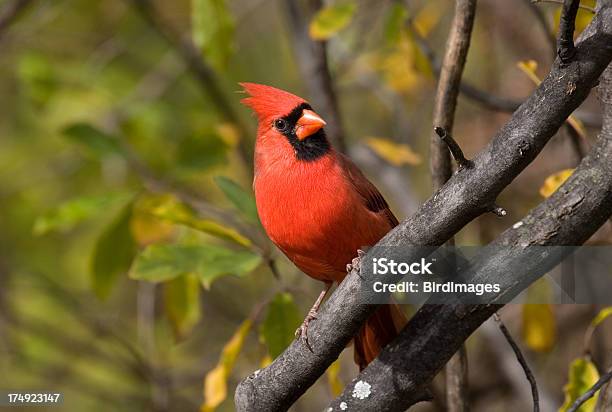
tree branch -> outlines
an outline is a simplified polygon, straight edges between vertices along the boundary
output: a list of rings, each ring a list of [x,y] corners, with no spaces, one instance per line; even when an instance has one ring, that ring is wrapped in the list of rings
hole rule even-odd
[[[325,42],[311,40],[308,31],[308,20],[296,0],[285,0],[286,13],[289,24],[289,31],[293,40],[294,47],[292,48],[297,61],[302,77],[306,82],[312,102],[319,112],[327,121],[326,132],[331,141],[338,150],[346,153],[346,147],[343,129],[335,91],[329,68]],[[321,0],[308,0],[312,12],[319,10],[322,6]]]
[[[501,291],[477,305],[469,304],[469,294],[450,295],[440,304],[425,304],[410,321],[398,338],[385,348],[381,354],[358,376],[330,406],[334,408],[341,402],[346,402],[351,411],[369,411],[374,409],[378,411],[402,411],[419,401],[426,386],[445,363],[473,332],[502,306],[501,302],[510,300],[560,262],[574,250],[575,246],[582,244],[609,218],[612,210],[612,135],[601,135],[597,144],[564,185],[549,198],[534,209],[522,220],[522,225],[509,228],[493,242],[488,253],[484,252],[470,263],[469,271],[461,275],[466,283],[482,284],[487,283],[499,283]],[[358,381],[367,382],[371,390],[371,395],[365,399],[356,400],[351,396]],[[548,253],[542,253],[541,246],[565,246],[569,247],[550,249]]]
[[[582,35],[583,40],[578,45],[575,59],[566,67],[556,63],[547,77],[513,115],[486,147],[474,160],[474,167],[455,173],[439,191],[421,206],[417,212],[386,235],[376,246],[405,246],[410,245],[433,246],[441,245],[473,219],[486,211],[497,196],[537,155],[570,114],[580,105],[612,58],[612,6],[608,3],[597,14]],[[345,279],[319,311],[318,318],[309,325],[309,340],[314,352],[306,351],[301,343],[293,342],[272,364],[241,382],[236,391],[235,402],[238,411],[271,411],[286,410],[299,396],[305,392],[338,356],[376,306],[366,304],[375,298],[363,293],[361,274],[354,269]],[[483,313],[476,308],[474,315],[466,318],[476,327],[492,313]],[[577,228],[582,233],[598,222],[593,218]],[[436,312],[426,307],[418,319],[429,316],[427,311],[432,311],[429,321],[436,321]],[[455,338],[452,330],[436,346]],[[442,308],[441,320],[454,314]],[[605,207],[610,208],[599,196],[593,196]],[[406,333],[416,328],[419,323],[411,323]],[[591,199],[585,198],[582,204],[591,204]],[[400,280],[390,275],[388,281]],[[424,365],[421,358],[415,364]],[[416,254],[407,258],[421,258]],[[454,353],[458,345],[450,348]],[[367,253],[365,259],[372,259]],[[426,323],[419,326],[427,328]]]
[[[461,80],[469,48],[476,9],[476,0],[456,0],[454,16],[449,33],[444,56],[440,72],[437,90],[434,102],[433,119],[434,131],[430,138],[430,168],[434,192],[443,186],[452,174],[452,168],[449,149],[461,167],[468,164],[459,146],[451,137]],[[467,392],[468,388],[467,377],[468,365],[466,347],[462,346],[446,365],[446,398],[449,412],[462,412],[468,410],[468,399]],[[450,238],[447,244],[454,244],[454,238]]]
[[[579,6],[580,0],[564,0],[559,25],[559,37],[557,43],[557,53],[562,63],[566,64],[571,61],[575,54],[575,47],[573,39],[575,28],[575,21]]]
[[[538,3],[547,3],[564,4],[564,0],[531,0],[533,4]],[[590,12],[595,13],[595,9],[589,6],[579,4],[579,6],[578,7]]]
[[[436,96],[434,101],[433,122],[435,130],[430,139],[431,144],[430,148],[431,154],[430,166],[434,189],[439,189],[451,177],[452,169],[449,152],[449,147],[454,155],[459,154],[458,161],[465,160],[459,147],[455,142],[454,147],[459,150],[453,150],[448,142],[455,140],[445,140],[439,132],[440,127],[451,135],[462,75],[469,47],[476,7],[476,0],[456,0],[455,14],[448,37],[445,54],[440,72]]]
[[[504,336],[514,352],[518,362],[521,366],[530,385],[533,399],[533,412],[539,412],[540,409],[539,404],[539,397],[536,379],[530,369],[529,366],[520,349],[514,340],[512,336],[497,313],[495,313],[494,318]]]
[[[596,404],[595,412],[606,412],[612,410],[612,385],[609,380],[602,388]]]
[[[434,131],[442,142],[444,143],[452,155],[454,159],[457,163],[459,168],[469,168],[472,164],[470,160],[466,159],[460,147],[454,139],[447,130],[441,127],[434,127]]]

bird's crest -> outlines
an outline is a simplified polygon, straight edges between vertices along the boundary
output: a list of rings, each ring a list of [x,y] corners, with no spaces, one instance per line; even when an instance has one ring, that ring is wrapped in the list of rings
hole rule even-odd
[[[273,116],[283,116],[288,114],[295,108],[301,104],[305,103],[305,100],[288,92],[270,86],[253,83],[240,83],[244,90],[249,96],[241,100],[241,103],[251,108],[257,115],[261,119],[266,119]]]

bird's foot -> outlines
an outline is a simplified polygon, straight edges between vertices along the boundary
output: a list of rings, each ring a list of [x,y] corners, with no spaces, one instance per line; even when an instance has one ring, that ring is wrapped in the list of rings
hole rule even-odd
[[[361,260],[365,255],[369,249],[368,247],[365,251],[360,249],[357,250],[357,257],[353,258],[351,263],[347,264],[346,267],[347,273],[352,271],[353,269],[357,271],[359,273],[360,270]]]
[[[309,312],[299,328],[295,331],[295,335],[297,339],[301,340],[308,349],[313,352],[308,340],[308,329],[309,323],[313,320],[317,319],[317,312],[313,307]]]

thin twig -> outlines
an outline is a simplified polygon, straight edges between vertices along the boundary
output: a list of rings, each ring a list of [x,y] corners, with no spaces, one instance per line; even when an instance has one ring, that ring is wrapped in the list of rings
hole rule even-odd
[[[464,168],[468,168],[472,166],[472,162],[470,160],[466,159],[459,145],[454,139],[447,131],[447,130],[441,127],[434,127],[435,132],[441,140],[445,143],[453,157],[457,163],[460,169]]]
[[[446,131],[445,135],[452,133],[454,118],[462,75],[466,60],[470,42],[476,7],[476,0],[457,0],[455,10],[455,14],[449,34],[444,57],[441,67],[439,80],[434,105],[433,122],[436,135],[431,135],[431,162],[430,166],[435,191],[451,177],[452,170],[448,148],[452,151],[458,149],[458,144],[452,149],[448,141],[438,133],[438,127]],[[455,153],[461,153],[460,160],[463,156],[460,149]],[[459,165],[463,162],[458,161]],[[438,139],[438,135],[442,140]]]
[[[576,412],[584,402],[585,403],[589,399],[594,396],[597,391],[609,381],[612,379],[612,369],[606,373],[600,377],[600,378],[589,390],[579,397],[578,397],[567,411],[568,412]]]
[[[539,405],[539,395],[536,380],[525,359],[520,349],[516,343],[508,330],[501,319],[497,312],[493,316],[503,334],[514,352],[516,356],[517,360],[523,369],[527,379],[530,383],[533,400],[533,408],[534,412],[538,412],[540,410]]]
[[[572,60],[576,52],[573,37],[575,29],[575,21],[577,14],[580,1],[578,0],[564,0],[559,25],[559,36],[557,44],[557,53],[562,63],[567,64]]]
[[[603,386],[600,391],[600,396],[599,394],[597,402],[595,412],[609,412],[612,408],[612,386],[611,381],[607,381],[609,382]]]
[[[539,3],[548,3],[563,4],[563,0],[532,0],[530,1],[534,4]],[[596,11],[594,8],[586,5],[579,4],[579,8],[586,10],[592,13],[595,13]]]
[[[434,132],[430,138],[430,167],[434,192],[443,186],[452,174],[452,168],[449,150],[456,159],[460,169],[466,164],[462,151],[447,131],[451,131],[454,123],[454,119],[464,66],[467,58],[476,11],[476,0],[457,0],[455,4],[454,16],[448,36],[444,57],[442,62],[434,104],[433,118]],[[445,368],[446,376],[446,395],[449,412],[463,412],[468,410],[468,364],[466,347],[462,345],[455,355],[450,359]],[[454,238],[450,238],[447,244],[454,245]],[[441,136],[439,130],[445,131]]]

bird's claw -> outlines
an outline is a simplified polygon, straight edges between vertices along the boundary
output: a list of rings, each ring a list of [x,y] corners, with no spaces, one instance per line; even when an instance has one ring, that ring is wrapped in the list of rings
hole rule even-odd
[[[311,321],[317,319],[317,315],[315,311],[310,311],[300,326],[296,329],[295,334],[296,338],[303,342],[303,343],[312,353],[313,351],[308,340],[308,326]]]
[[[360,270],[361,263],[361,259],[366,255],[366,251],[359,249],[357,251],[357,257],[353,258],[351,263],[347,264],[346,267],[347,272],[351,272],[354,268],[358,273]]]

